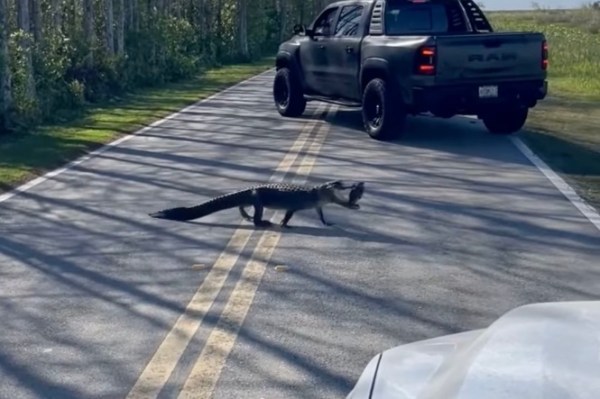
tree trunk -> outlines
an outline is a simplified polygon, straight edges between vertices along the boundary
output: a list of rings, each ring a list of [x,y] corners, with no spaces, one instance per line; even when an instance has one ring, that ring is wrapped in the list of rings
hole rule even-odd
[[[137,0],[129,0],[130,6],[131,17],[131,21],[130,25],[132,30],[136,32],[140,31],[140,19],[141,21],[140,15],[141,11],[140,10],[139,1]]]
[[[119,11],[117,25],[117,55],[123,55],[125,50],[124,37],[125,28],[126,14],[125,4],[124,0],[119,0]]]
[[[284,41],[287,37],[287,0],[276,0],[276,9],[277,15],[279,19],[279,38],[278,36],[279,42]]]
[[[63,13],[62,5],[62,1],[60,0],[52,0],[51,7],[52,18],[53,26],[54,29],[60,31],[62,30],[62,11]]]
[[[115,51],[114,32],[114,17],[113,0],[105,0],[105,24],[106,33],[105,31],[106,38],[105,36],[106,42],[106,49],[110,55],[114,55]]]
[[[9,66],[8,35],[8,7],[7,0],[0,0],[0,121],[3,123],[0,126],[0,130],[4,130],[8,129],[9,122],[8,117],[8,111],[12,106],[11,73]]]
[[[41,0],[29,0],[29,4],[31,12],[32,23],[34,40],[39,43],[42,38],[42,25],[41,4]]]
[[[26,76],[26,97],[28,101],[33,102],[36,100],[36,91],[33,70],[32,48],[29,34],[31,33],[31,24],[30,17],[29,2],[25,0],[17,1],[17,16],[18,28],[27,35],[19,40],[19,44],[25,54]]]
[[[207,21],[208,7],[206,4],[206,0],[198,0],[198,10],[195,16],[196,26],[199,30],[203,50],[206,51],[207,47],[206,42],[208,38],[208,33],[210,28],[206,22]]]
[[[216,11],[216,26],[214,34],[212,38],[214,42],[215,54],[216,61],[219,62],[221,61],[223,51],[222,47],[223,29],[222,6],[222,0],[217,0],[217,4],[215,9]]]
[[[315,3],[315,8],[313,11],[311,18],[317,17],[316,16],[317,14],[321,12],[325,5],[325,1],[323,0],[317,0]]]
[[[135,14],[134,14],[136,9],[135,6],[135,1],[133,0],[127,0],[127,11],[128,29],[135,30]]]
[[[217,38],[215,33],[216,29],[219,25],[213,22],[213,9],[212,3],[208,0],[199,0],[199,15],[197,18],[198,24],[200,31],[202,50],[203,54],[206,58],[206,61],[210,64],[214,63],[215,61],[217,50]],[[213,23],[209,23],[210,20]]]
[[[249,59],[248,38],[248,28],[247,5],[247,0],[238,0],[238,25],[239,53],[243,60]]]
[[[169,8],[169,14],[174,16],[177,18],[182,18],[185,13],[183,10],[184,6],[178,1],[174,0],[171,0],[171,4]]]
[[[83,19],[84,31],[85,38],[87,39],[88,48],[88,52],[87,61],[88,65],[92,65],[94,62],[94,50],[96,39],[95,31],[94,26],[94,7],[93,0],[83,0],[84,9],[83,11],[84,15]]]

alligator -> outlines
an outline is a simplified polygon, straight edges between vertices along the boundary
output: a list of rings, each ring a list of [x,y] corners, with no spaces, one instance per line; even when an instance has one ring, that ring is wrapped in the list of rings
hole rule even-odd
[[[252,222],[257,227],[267,227],[273,225],[269,220],[263,220],[263,213],[265,208],[287,211],[280,223],[281,227],[290,228],[288,224],[295,212],[307,209],[315,209],[322,223],[328,226],[334,225],[324,219],[322,207],[328,204],[336,204],[351,209],[361,209],[357,202],[362,198],[364,191],[364,182],[348,184],[340,180],[335,180],[318,185],[311,186],[281,183],[277,184],[266,184],[250,187],[242,190],[217,197],[196,206],[171,208],[148,214],[154,218],[165,219],[179,221],[187,221],[203,217],[222,210],[238,207],[243,218]],[[244,208],[254,206],[254,215],[250,216]]]

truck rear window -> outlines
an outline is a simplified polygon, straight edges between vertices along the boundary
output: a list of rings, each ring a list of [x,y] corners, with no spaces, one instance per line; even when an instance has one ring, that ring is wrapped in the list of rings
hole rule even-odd
[[[464,33],[469,32],[464,16],[460,8],[456,6],[456,3],[412,3],[408,1],[396,1],[390,0],[386,2],[386,7],[384,17],[385,30],[387,35],[398,35],[432,33],[442,33],[451,32]]]

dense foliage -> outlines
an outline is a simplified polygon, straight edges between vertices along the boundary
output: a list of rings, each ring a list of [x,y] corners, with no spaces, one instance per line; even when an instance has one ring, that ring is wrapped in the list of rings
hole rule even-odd
[[[31,126],[62,114],[75,111],[88,102],[104,101],[137,88],[185,78],[198,73],[205,67],[255,59],[273,53],[280,41],[291,35],[292,25],[298,22],[309,22],[327,1],[321,0],[35,0],[0,0],[0,130],[11,130]]]

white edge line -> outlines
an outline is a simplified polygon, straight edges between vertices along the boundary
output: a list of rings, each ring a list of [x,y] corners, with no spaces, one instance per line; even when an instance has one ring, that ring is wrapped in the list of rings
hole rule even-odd
[[[550,181],[575,207],[600,231],[600,214],[592,207],[583,200],[569,184],[556,173],[540,158],[518,137],[511,136],[510,138],[514,145],[540,170]]]
[[[5,193],[0,196],[0,203],[4,202],[15,196],[32,188],[76,166],[81,163],[93,158],[130,139],[175,117],[203,103],[211,100],[250,81],[272,72],[274,68],[271,68],[244,80],[211,95],[185,107],[161,119],[155,121],[149,125],[137,130],[111,142],[104,144],[99,148],[80,157],[68,163],[64,166],[48,172]]]

